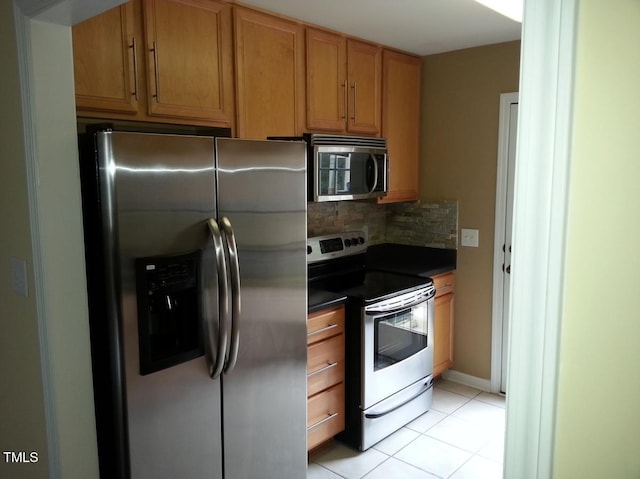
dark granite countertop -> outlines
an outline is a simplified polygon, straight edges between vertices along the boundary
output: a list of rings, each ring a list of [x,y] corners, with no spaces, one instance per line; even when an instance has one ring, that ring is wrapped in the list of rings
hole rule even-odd
[[[427,277],[455,270],[457,251],[453,249],[436,248],[385,243],[377,245],[369,246],[367,253],[367,269],[376,270]]]
[[[330,292],[313,288],[308,288],[308,313],[319,311],[319,310],[342,304],[346,301],[346,296],[342,294]]]

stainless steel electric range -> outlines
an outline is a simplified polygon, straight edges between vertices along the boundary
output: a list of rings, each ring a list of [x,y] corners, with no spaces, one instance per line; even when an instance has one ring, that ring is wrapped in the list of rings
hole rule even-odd
[[[307,242],[309,287],[347,295],[345,330],[345,391],[346,399],[345,420],[346,430],[337,437],[356,449],[365,450],[427,411],[431,406],[432,396],[434,296],[435,289],[430,278],[366,270],[367,236],[361,231],[309,238]]]

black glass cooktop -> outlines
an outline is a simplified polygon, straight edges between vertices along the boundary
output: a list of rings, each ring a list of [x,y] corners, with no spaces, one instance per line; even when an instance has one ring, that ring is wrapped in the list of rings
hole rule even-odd
[[[347,284],[343,281],[335,279],[322,285],[323,289],[344,294],[350,298],[359,300],[366,304],[383,300],[421,288],[432,283],[432,279],[382,272],[365,272],[363,280],[356,283]]]

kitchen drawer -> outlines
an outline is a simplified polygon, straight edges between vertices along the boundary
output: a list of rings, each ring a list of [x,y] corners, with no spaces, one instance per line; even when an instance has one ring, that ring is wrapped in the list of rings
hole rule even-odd
[[[334,385],[344,381],[344,335],[342,334],[308,346],[307,364],[308,382],[308,396],[312,396],[317,393]]]
[[[344,384],[341,383],[308,399],[307,446],[309,450],[344,430],[345,423],[344,418],[345,409],[344,398]]]
[[[337,307],[326,309],[313,313],[308,316],[308,323],[307,328],[308,332],[307,341],[307,345],[344,333],[344,306]]]
[[[436,291],[436,297],[446,294],[454,292],[455,288],[455,273],[453,272],[436,275],[432,277]]]

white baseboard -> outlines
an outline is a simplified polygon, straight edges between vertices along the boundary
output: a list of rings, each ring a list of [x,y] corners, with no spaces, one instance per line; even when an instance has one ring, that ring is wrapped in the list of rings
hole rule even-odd
[[[478,389],[483,391],[490,392],[491,390],[491,381],[487,379],[480,378],[473,376],[454,370],[448,370],[442,373],[442,377],[447,380],[455,382]]]

